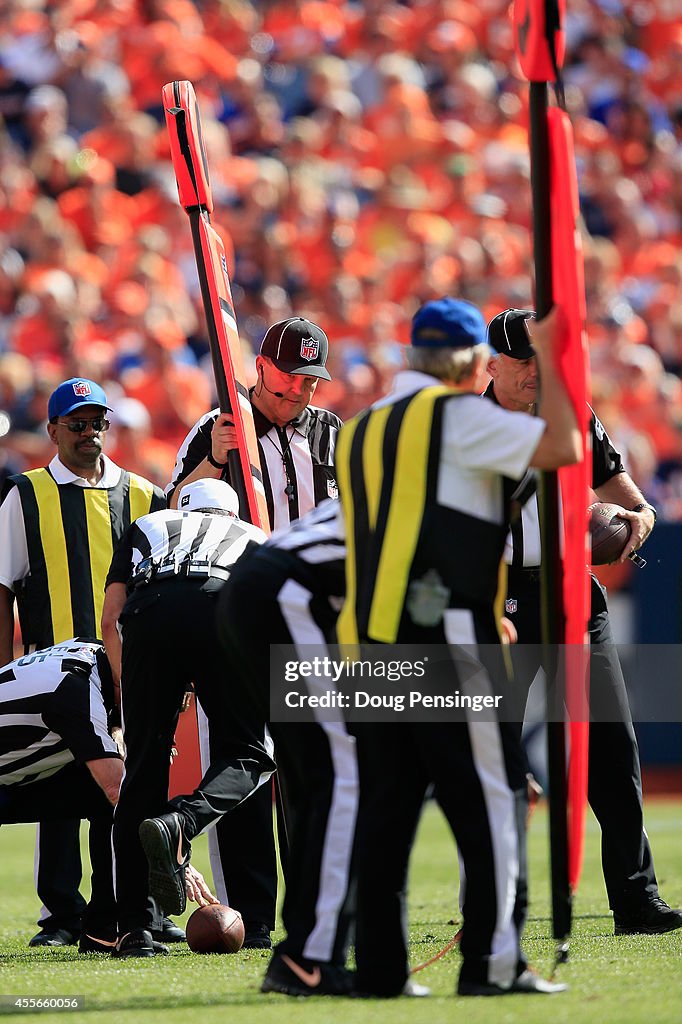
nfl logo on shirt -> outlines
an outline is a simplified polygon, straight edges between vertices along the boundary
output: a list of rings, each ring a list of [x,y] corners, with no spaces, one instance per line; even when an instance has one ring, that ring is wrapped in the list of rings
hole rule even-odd
[[[301,358],[305,359],[307,361],[311,361],[317,358],[319,353],[319,341],[311,337],[302,340],[300,351]]]
[[[85,397],[91,394],[91,388],[88,382],[84,381],[78,381],[73,384],[73,388],[74,394],[78,397]]]
[[[512,614],[516,613],[518,606],[517,600],[512,598],[507,598],[505,601],[505,613]]]

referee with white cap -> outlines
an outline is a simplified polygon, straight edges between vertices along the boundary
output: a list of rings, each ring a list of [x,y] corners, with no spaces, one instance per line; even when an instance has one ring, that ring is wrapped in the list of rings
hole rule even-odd
[[[122,957],[153,956],[156,952],[149,932],[151,921],[146,862],[137,832],[142,820],[166,810],[170,754],[182,698],[188,684],[193,682],[215,738],[211,768],[204,776],[190,805],[196,835],[202,830],[207,811],[229,810],[251,795],[276,768],[264,746],[264,723],[234,710],[215,626],[215,600],[235,561],[250,546],[266,539],[260,529],[237,519],[238,495],[226,482],[202,479],[182,487],[179,510],[167,509],[142,517],[127,531],[114,555],[107,580],[102,626],[114,675],[120,675],[126,762],[120,800],[114,818],[113,836],[119,941],[115,955]]]

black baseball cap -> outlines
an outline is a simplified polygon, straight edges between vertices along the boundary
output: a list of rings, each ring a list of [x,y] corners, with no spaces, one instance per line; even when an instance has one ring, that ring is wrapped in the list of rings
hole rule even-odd
[[[329,343],[325,332],[311,321],[301,317],[297,317],[281,321],[272,325],[267,331],[261,344],[260,355],[271,359],[275,366],[282,372],[316,377],[328,381],[332,379],[325,367],[328,356]]]
[[[511,308],[500,313],[492,319],[488,325],[488,344],[499,354],[503,354],[515,359],[523,360],[531,358],[535,355],[528,333],[525,321],[536,318],[536,314],[533,310]]]

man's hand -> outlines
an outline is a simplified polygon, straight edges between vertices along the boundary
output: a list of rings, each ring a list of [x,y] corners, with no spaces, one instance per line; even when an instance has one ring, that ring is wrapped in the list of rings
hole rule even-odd
[[[500,620],[500,635],[501,643],[505,645],[516,644],[518,641],[518,634],[515,625],[510,619],[503,615]]]
[[[227,462],[229,450],[230,451],[238,448],[236,431],[231,413],[220,413],[217,418],[212,428],[211,436],[212,456],[216,462],[223,464]]]
[[[219,904],[219,900],[213,895],[200,872],[189,863],[185,869],[185,880],[187,899],[192,902],[196,903],[201,907],[207,906],[211,904]]]
[[[631,535],[618,561],[622,563],[628,560],[630,554],[639,550],[653,529],[655,522],[655,517],[651,509],[645,508],[638,512],[624,509],[618,513],[619,518],[629,520],[631,528]]]
[[[126,750],[123,735],[123,729],[119,726],[115,726],[110,729],[110,734],[116,745],[119,753],[122,758],[125,759]]]

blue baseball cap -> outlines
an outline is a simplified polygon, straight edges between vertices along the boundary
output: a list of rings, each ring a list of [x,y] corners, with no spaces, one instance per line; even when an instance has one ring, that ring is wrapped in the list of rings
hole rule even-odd
[[[428,348],[458,348],[471,347],[486,342],[486,326],[484,318],[477,307],[467,301],[445,296],[440,299],[429,302],[422,306],[413,317],[411,331],[411,343],[413,347]]]
[[[94,405],[109,409],[105,393],[101,386],[93,381],[83,378],[72,378],[59,385],[51,395],[48,402],[48,419],[51,420],[68,414],[76,409],[86,405]]]

